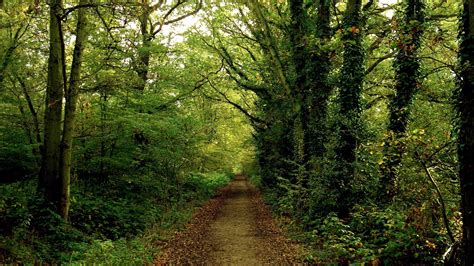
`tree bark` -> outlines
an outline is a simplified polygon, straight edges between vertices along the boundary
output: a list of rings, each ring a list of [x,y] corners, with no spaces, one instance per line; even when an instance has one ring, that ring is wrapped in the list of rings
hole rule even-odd
[[[50,23],[49,32],[50,38],[49,43],[48,76],[47,81],[46,100],[44,128],[44,148],[40,173],[39,185],[38,187],[44,194],[46,200],[56,207],[60,203],[61,197],[60,166],[60,149],[61,133],[62,103],[65,84],[64,74],[63,41],[62,27],[60,18],[63,5],[62,0],[52,0],[50,3]]]
[[[151,55],[150,50],[151,41],[153,40],[152,29],[151,25],[147,25],[150,19],[151,9],[147,1],[144,1],[142,9],[142,13],[139,18],[141,36],[142,38],[142,44],[141,48],[138,52],[138,66],[136,67],[136,71],[140,79],[140,81],[135,88],[140,91],[144,91],[146,84],[148,80],[148,73]]]
[[[87,28],[87,21],[86,14],[87,10],[81,7],[78,11],[78,18],[76,30],[76,40],[74,50],[69,82],[69,87],[66,91],[65,99],[66,99],[63,131],[61,145],[61,155],[60,160],[61,174],[61,201],[59,207],[59,211],[62,217],[66,220],[68,219],[69,208],[70,204],[70,184],[71,174],[72,150],[74,135],[76,108],[77,99],[79,94],[82,61],[84,48],[88,33]],[[79,4],[83,5],[87,4],[90,0],[81,0]]]
[[[343,22],[344,31],[343,36],[344,48],[343,61],[343,65],[341,70],[339,100],[340,107],[339,130],[339,144],[336,148],[336,154],[338,161],[337,175],[332,184],[332,188],[337,191],[337,203],[339,215],[343,217],[348,215],[354,200],[351,196],[350,182],[354,179],[358,129],[359,131],[361,110],[360,101],[360,96],[364,75],[364,54],[362,46],[361,25],[361,0],[348,0]]]
[[[330,18],[330,6],[331,0],[320,0],[318,3],[318,9],[316,25],[316,34],[319,44],[314,53],[308,53],[307,57],[309,61],[307,64],[308,87],[306,93],[309,95],[305,97],[304,107],[303,125],[307,125],[304,129],[304,135],[305,151],[307,154],[306,161],[312,161],[323,157],[325,150],[326,134],[327,136],[326,120],[328,101],[332,88],[328,83],[328,77],[330,70],[330,50],[324,47],[329,41],[331,37]]]
[[[463,260],[464,265],[474,265],[474,63],[474,4],[472,0],[464,0],[463,7],[464,7],[463,14],[461,18],[460,45],[460,51],[459,53],[461,68],[459,84],[459,97],[457,102],[457,106],[459,114],[459,135],[458,154],[460,167],[459,171],[461,190],[461,206],[463,221],[463,249],[464,253]]]
[[[420,44],[423,31],[424,11],[424,5],[422,0],[407,0],[405,4],[405,8],[403,21],[400,23],[401,27],[398,39],[397,54],[393,64],[396,78],[395,93],[389,104],[389,111],[388,138],[385,144],[384,153],[384,160],[382,166],[382,173],[380,198],[382,202],[390,202],[397,193],[397,177],[399,168],[405,148],[403,141],[408,123],[410,111],[410,105],[419,85],[419,73],[420,65],[417,53]]]
[[[306,161],[307,154],[304,143],[304,131],[306,127],[307,119],[306,113],[303,107],[307,93],[306,90],[306,75],[305,71],[306,59],[305,36],[306,32],[304,22],[305,24],[305,13],[302,0],[290,0],[291,24],[289,35],[291,44],[293,62],[295,74],[295,79],[292,88],[292,93],[291,98],[296,112],[292,120],[293,128],[293,143],[296,152],[294,160],[299,164],[304,164]],[[306,183],[306,177],[303,177],[303,182]]]

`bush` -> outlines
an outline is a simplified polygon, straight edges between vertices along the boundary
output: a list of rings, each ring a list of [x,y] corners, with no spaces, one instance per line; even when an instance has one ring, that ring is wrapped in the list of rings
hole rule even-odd
[[[31,195],[35,195],[36,187],[35,182],[29,181],[27,182],[18,182],[10,184],[0,185],[0,235],[4,236],[7,235],[11,235],[15,229],[28,227],[32,218],[29,212],[28,205]]]
[[[67,261],[72,262],[75,264],[80,265],[101,264],[105,262],[110,265],[117,265],[125,263],[128,265],[140,265],[152,263],[154,254],[152,250],[147,249],[145,244],[141,239],[135,238],[137,239],[128,240],[121,238],[116,241],[106,240],[94,240],[89,244],[78,244],[75,249],[70,255]]]
[[[334,212],[323,218],[313,220],[310,229],[297,228],[300,237],[312,247],[307,259],[314,260],[318,263],[337,263],[342,260],[354,263],[363,263],[375,261],[381,262],[385,265],[418,263],[427,264],[441,263],[436,257],[442,253],[445,246],[445,236],[439,232],[432,230],[426,230],[420,227],[417,221],[412,220],[407,213],[390,207],[382,209],[369,205],[357,205],[347,220],[340,219]]]
[[[139,205],[124,199],[118,199],[112,200],[96,195],[92,197],[84,195],[79,195],[71,208],[70,220],[72,225],[87,234],[96,236],[102,239],[110,239],[114,240],[123,237],[129,237],[137,234],[143,232],[146,226],[147,214],[146,207],[153,208],[153,206],[147,204]]]

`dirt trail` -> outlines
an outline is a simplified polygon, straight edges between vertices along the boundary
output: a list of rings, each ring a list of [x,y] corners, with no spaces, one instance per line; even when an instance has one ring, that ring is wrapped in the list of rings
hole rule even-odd
[[[240,177],[230,184],[229,189],[230,189],[229,196],[223,204],[220,215],[210,227],[210,238],[214,244],[215,248],[210,255],[210,260],[217,264],[229,264],[252,265],[264,263],[258,257],[257,249],[262,246],[261,240],[256,233],[255,226],[255,213],[251,198],[249,184],[246,180]]]
[[[284,237],[280,229],[274,225],[270,212],[263,202],[259,193],[243,176],[237,176],[227,187],[221,190],[220,195],[201,208],[193,218],[186,230],[178,234],[168,242],[161,257],[156,260],[155,264],[173,264],[240,265],[285,264],[291,264],[298,263],[298,250],[297,246]]]

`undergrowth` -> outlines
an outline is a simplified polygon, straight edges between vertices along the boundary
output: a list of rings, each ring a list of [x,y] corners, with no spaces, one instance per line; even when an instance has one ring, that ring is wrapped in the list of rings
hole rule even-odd
[[[295,191],[282,193],[282,188],[267,189],[264,192],[264,199],[272,208],[280,224],[287,229],[289,236],[305,247],[304,258],[309,264],[360,264],[371,263],[375,265],[405,265],[415,263],[424,265],[443,264],[442,257],[449,242],[443,223],[433,219],[433,210],[428,206],[406,209],[398,207],[394,204],[382,208],[370,202],[358,204],[353,208],[348,218],[340,218],[334,212],[324,213],[316,213],[305,210],[301,201],[303,191]],[[453,215],[451,221],[456,228],[460,228],[460,216]],[[461,233],[457,230],[457,234]]]
[[[0,185],[0,263],[30,263],[46,262],[54,264],[129,264],[133,265],[151,263],[159,251],[159,243],[168,238],[173,231],[181,229],[191,217],[195,208],[213,196],[217,189],[227,184],[232,177],[232,173],[214,172],[212,173],[194,173],[182,178],[168,179],[150,175],[132,176],[122,176],[105,181],[91,180],[76,183],[72,187],[72,200],[69,224],[65,223],[41,204],[39,199],[33,196],[36,192],[36,181],[18,182],[10,184]]]

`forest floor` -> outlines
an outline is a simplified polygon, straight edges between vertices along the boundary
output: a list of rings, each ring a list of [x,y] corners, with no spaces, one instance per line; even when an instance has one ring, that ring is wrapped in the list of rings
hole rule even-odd
[[[160,257],[155,260],[155,265],[179,265],[183,264],[230,265],[292,264],[300,263],[300,250],[297,245],[285,237],[281,229],[275,225],[270,211],[264,203],[258,190],[243,176],[237,176],[229,185],[218,192],[218,196],[208,202],[195,214],[185,230],[177,233],[163,246],[163,252]]]

